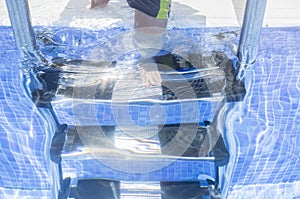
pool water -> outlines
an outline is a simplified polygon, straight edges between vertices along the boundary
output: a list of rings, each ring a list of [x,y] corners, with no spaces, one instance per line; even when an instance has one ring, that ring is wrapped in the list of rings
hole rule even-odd
[[[299,107],[300,83],[300,57],[299,52],[300,28],[265,28],[262,32],[260,53],[255,64],[248,68],[245,79],[245,84],[247,92],[243,101],[225,104],[226,115],[223,136],[230,154],[229,164],[220,168],[220,183],[223,197],[232,198],[288,198],[295,198],[300,197],[298,189],[300,177],[299,147],[300,139]],[[18,60],[19,56],[13,38],[11,28],[1,26],[0,31],[1,58],[0,65],[0,93],[1,119],[0,132],[1,154],[0,198],[51,198],[57,194],[60,174],[57,164],[50,160],[50,149],[55,130],[53,126],[56,121],[49,121],[49,111],[38,109],[32,101],[25,93],[23,78]],[[50,60],[54,57],[68,58],[82,60],[96,60],[107,61],[119,59],[121,55],[132,55],[133,47],[130,43],[130,31],[120,28],[115,28],[104,31],[93,31],[84,29],[36,27],[35,30],[42,53]],[[169,30],[166,49],[184,55],[190,51],[197,50],[205,52],[217,51],[224,52],[231,59],[235,60],[235,53],[239,37],[239,28],[209,28],[197,29],[175,29]],[[110,170],[98,161],[89,160],[83,161],[76,159],[65,159],[62,163],[63,177],[92,177],[99,174],[126,180],[130,180],[126,172]],[[197,174],[199,168],[208,169],[207,173],[214,173],[213,167],[198,161],[186,165],[184,161],[174,162],[173,167],[166,168],[163,172],[166,180],[183,180],[187,175]],[[148,173],[150,174],[135,175],[133,179],[157,181],[160,172]],[[68,124],[74,121],[68,112],[60,111],[57,115],[59,122]],[[173,174],[175,169],[184,165],[186,168],[185,172]],[[55,111],[66,108],[66,102],[64,107],[58,107]],[[128,46],[125,54],[123,46]],[[99,172],[100,165],[103,169]]]

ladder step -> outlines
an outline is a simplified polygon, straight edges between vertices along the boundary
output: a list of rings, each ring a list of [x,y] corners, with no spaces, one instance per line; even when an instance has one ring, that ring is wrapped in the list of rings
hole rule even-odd
[[[61,155],[64,176],[76,176],[79,178],[90,178],[95,177],[105,179],[128,181],[136,180],[139,181],[192,181],[197,180],[199,175],[207,175],[215,179],[216,167],[225,165],[228,161],[229,155],[223,141],[221,136],[215,140],[215,145],[209,148],[204,154],[208,154],[204,157],[199,157],[201,146],[207,136],[206,128],[199,126],[197,132],[192,136],[193,124],[183,124],[181,128],[177,125],[167,125],[163,127],[159,127],[160,131],[157,134],[159,139],[157,143],[153,140],[142,139],[136,138],[140,145],[152,149],[154,144],[159,146],[162,154],[158,154],[159,150],[152,150],[147,153],[134,153],[133,150],[125,150],[122,148],[117,148],[113,143],[118,143],[119,135],[114,127],[110,126],[102,127],[100,136],[95,131],[101,127],[82,127],[70,128],[66,135],[65,141]],[[172,149],[183,148],[180,155]],[[77,129],[81,129],[82,136],[78,134]],[[185,131],[191,131],[189,136]],[[91,140],[80,141],[87,138]],[[132,145],[127,149],[136,147]],[[188,146],[183,145],[188,142]],[[55,147],[58,144],[53,143]]]
[[[106,179],[122,181],[198,181],[198,176],[202,174],[210,176],[214,179],[216,179],[216,166],[213,158],[204,158],[201,160],[195,158],[195,160],[188,160],[180,159],[167,162],[167,160],[161,163],[159,168],[160,159],[142,160],[137,161],[116,159],[108,161],[106,160],[102,162],[100,160],[94,159],[79,160],[75,159],[71,160],[62,160],[63,176],[74,176],[79,179],[94,179],[92,178]],[[119,166],[122,165],[122,168]]]

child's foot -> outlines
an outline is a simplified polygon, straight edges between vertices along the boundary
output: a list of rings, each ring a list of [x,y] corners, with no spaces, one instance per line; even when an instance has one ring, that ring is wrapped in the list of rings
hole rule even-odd
[[[162,80],[161,76],[157,67],[157,64],[153,63],[144,63],[139,65],[140,72],[143,83],[144,86],[147,87],[157,86],[161,86]]]
[[[99,8],[103,8],[108,4],[109,0],[91,0],[90,7],[90,9],[96,8],[99,7]]]

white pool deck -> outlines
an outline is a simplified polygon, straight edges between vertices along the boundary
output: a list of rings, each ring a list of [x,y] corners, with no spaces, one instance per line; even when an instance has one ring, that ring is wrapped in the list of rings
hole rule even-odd
[[[30,8],[31,16],[33,25],[74,27],[94,29],[123,25],[131,25],[133,20],[133,9],[128,8],[126,0],[112,0],[106,8],[102,9],[97,9],[91,10],[86,8],[89,4],[89,0],[28,0]],[[241,26],[243,18],[243,14],[246,0],[172,0],[172,10],[169,22],[169,26],[174,27],[216,27]],[[300,0],[268,0],[263,26],[274,27],[281,27],[300,26]],[[5,0],[0,0],[0,26],[9,26],[10,23],[5,3]]]

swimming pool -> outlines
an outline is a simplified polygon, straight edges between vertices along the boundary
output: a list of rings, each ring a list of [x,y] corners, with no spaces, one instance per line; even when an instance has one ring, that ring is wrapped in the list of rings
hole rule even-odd
[[[278,129],[282,123],[274,125],[270,119],[274,115],[282,120],[286,117],[286,111],[291,103],[288,115],[297,119],[298,107],[297,95],[298,89],[298,71],[293,68],[291,75],[274,63],[283,61],[274,59],[286,54],[287,66],[297,65],[297,52],[285,41],[279,51],[273,42],[297,39],[297,29],[266,29],[272,48],[263,49],[256,63],[266,66],[262,75],[270,69],[267,83],[271,84],[275,76],[275,86],[270,94],[260,85],[258,99],[255,90],[255,77],[260,77],[252,67],[247,70],[245,81],[248,93],[244,99],[244,85],[232,79],[232,73],[236,75],[236,46],[239,33],[239,28],[207,28],[169,29],[165,49],[153,58],[157,64],[163,80],[161,89],[139,87],[134,59],[138,59],[138,54],[131,50],[127,28],[116,28],[99,31],[90,31],[85,29],[55,28],[36,27],[40,50],[54,64],[47,68],[40,62],[25,58],[18,65],[23,73],[20,79],[24,93],[31,96],[35,105],[29,114],[38,114],[38,120],[45,122],[41,128],[46,140],[38,139],[31,125],[29,130],[32,140],[43,143],[43,161],[31,159],[32,147],[19,147],[19,140],[14,144],[4,142],[6,147],[23,153],[24,164],[38,164],[37,173],[42,173],[41,168],[49,174],[47,189],[46,198],[53,197],[66,198],[71,183],[70,197],[75,197],[93,186],[101,194],[110,190],[101,188],[109,187],[111,191],[109,198],[114,197],[121,193],[122,198],[137,196],[157,198],[161,197],[169,198],[176,191],[175,198],[190,197],[197,195],[207,198],[209,192],[214,199],[215,191],[214,186],[220,187],[223,197],[245,198],[262,197],[297,197],[297,157],[294,153],[294,147],[285,148],[277,142],[283,139],[272,128]],[[33,175],[29,177],[25,171],[21,181],[14,182],[13,188],[19,188],[14,197],[31,197],[33,191],[26,196],[26,189],[37,189]],[[278,76],[272,69],[276,68],[290,79],[297,82],[295,89],[282,83],[276,85]],[[18,152],[5,157],[13,166],[14,174],[20,164]],[[294,169],[282,176],[276,174],[283,169]],[[241,51],[248,58],[256,54],[246,47],[250,52]],[[287,123],[283,131],[285,136],[286,129],[299,123]],[[253,113],[261,109],[265,112],[256,115],[256,119],[252,120]],[[269,191],[273,184],[279,182],[279,188]],[[213,148],[209,149],[214,138],[219,138]],[[297,144],[297,135],[292,134],[291,140]],[[26,122],[21,119],[15,124],[19,127]],[[103,72],[100,68],[113,60]],[[174,66],[175,71],[170,71],[164,66]],[[112,98],[111,109],[105,100]],[[229,164],[226,146],[231,151]],[[117,75],[118,80],[115,84],[113,79],[108,79]],[[40,191],[36,197],[39,198],[45,193]],[[143,98],[150,95],[150,103]],[[124,96],[129,105],[124,107]],[[271,105],[275,95],[280,96]],[[11,136],[10,130],[6,130],[6,136]],[[287,161],[282,156],[292,156]],[[272,38],[274,32],[278,32],[276,38]],[[266,133],[272,130],[271,138]],[[154,180],[154,184],[143,183]],[[9,105],[5,112],[11,112]],[[23,34],[19,34],[17,39],[21,39]],[[126,76],[126,81],[122,80],[121,76]],[[99,129],[102,135],[95,134]],[[96,59],[100,61],[81,61]],[[290,53],[294,62],[290,62]],[[266,98],[266,107],[262,105]],[[193,194],[196,189],[201,192]],[[20,17],[12,21],[18,22]],[[251,43],[257,39],[252,37]],[[30,154],[24,156],[24,151]],[[98,197],[94,194],[88,197]],[[269,111],[275,113],[270,116]],[[136,182],[143,182],[140,190],[141,185]],[[127,91],[133,88],[134,92]]]
[[[298,151],[300,142],[299,105],[300,87],[299,83],[300,63],[299,47],[297,45],[300,39],[300,28],[265,28],[262,33],[261,40],[261,49],[256,63],[247,71],[246,82],[247,93],[244,100],[230,105],[227,112],[225,136],[231,157],[228,165],[221,169],[221,182],[223,193],[230,198],[251,198],[255,197],[266,198],[299,198],[300,194],[298,190],[300,167]],[[55,183],[60,170],[49,158],[49,149],[54,131],[45,117],[45,113],[38,111],[34,104],[24,93],[22,82],[22,76],[18,67],[18,54],[13,40],[11,28],[7,27],[1,27],[1,90],[0,94],[1,100],[1,163],[0,192],[1,198],[23,197],[32,198],[50,198],[58,191]],[[80,29],[36,27],[36,32],[49,31],[55,39],[65,38],[64,43],[60,48],[49,45],[41,44],[42,53],[53,53],[67,54],[79,58],[86,56],[86,49],[91,48],[89,40],[94,37],[99,37],[103,32]],[[183,35],[192,38],[206,49],[226,51],[230,56],[232,44],[236,45],[238,41],[238,28],[177,29],[169,32],[175,37]],[[76,167],[79,173],[84,171],[84,164],[77,161],[63,162],[63,168],[69,172]],[[123,33],[121,29],[112,29],[105,32],[110,35]],[[225,37],[216,37],[221,32]],[[178,46],[175,42],[170,45]],[[63,118],[68,116],[58,115]],[[91,170],[100,165],[95,165]],[[118,177],[123,176],[119,172]],[[183,172],[182,177],[186,176]]]

